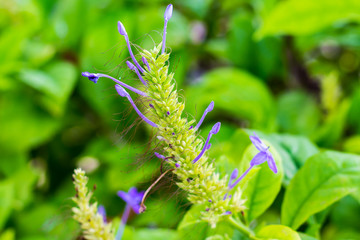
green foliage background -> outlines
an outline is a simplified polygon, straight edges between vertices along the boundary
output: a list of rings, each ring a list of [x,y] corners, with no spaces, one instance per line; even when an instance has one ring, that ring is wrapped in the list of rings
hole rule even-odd
[[[161,1],[29,0],[8,0],[0,2],[0,240],[13,240],[76,239],[80,234],[78,224],[71,219],[71,198],[75,193],[71,181],[73,168],[80,166],[89,172],[91,186],[96,183],[95,199],[106,207],[110,219],[119,217],[125,205],[116,195],[117,190],[128,190],[132,185],[145,190],[159,173],[160,161],[145,153],[152,133],[143,124],[128,130],[137,117],[126,101],[115,95],[112,82],[101,79],[97,85],[80,76],[82,71],[105,72],[131,83],[136,79],[124,66],[128,55],[123,38],[117,32],[117,20],[123,21],[132,42],[143,48],[151,48],[160,41],[165,6],[170,3],[174,4],[174,13],[169,25],[167,43],[172,52],[170,64],[186,104],[188,115],[198,118],[211,100],[215,100],[215,109],[207,118],[201,133],[204,137],[213,122],[222,121],[222,129],[214,139],[211,153],[221,174],[229,174],[234,167],[244,168],[252,156],[248,134],[255,131],[272,146],[282,167],[281,174],[273,177],[264,167],[254,172],[244,186],[248,210],[244,216],[245,220],[258,230],[258,237],[285,237],[271,235],[274,231],[288,233],[288,239],[296,239],[290,230],[271,225],[281,223],[301,232],[300,239],[360,239],[360,157],[355,154],[360,154],[360,2],[356,0],[281,1],[273,0],[186,0],[170,2]],[[147,201],[148,211],[140,216],[132,215],[125,233],[127,239],[204,239],[208,236],[227,233],[229,239],[242,239],[241,234],[223,223],[211,230],[206,224],[197,222],[197,209],[188,205],[185,193],[179,192],[172,178],[164,180]]]

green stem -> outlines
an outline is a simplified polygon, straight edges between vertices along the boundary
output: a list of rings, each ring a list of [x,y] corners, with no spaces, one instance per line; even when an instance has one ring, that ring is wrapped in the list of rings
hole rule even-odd
[[[234,218],[230,217],[229,219],[228,217],[228,222],[234,227],[251,239],[254,239],[255,237],[255,235],[253,231],[242,223],[241,221],[236,221]]]

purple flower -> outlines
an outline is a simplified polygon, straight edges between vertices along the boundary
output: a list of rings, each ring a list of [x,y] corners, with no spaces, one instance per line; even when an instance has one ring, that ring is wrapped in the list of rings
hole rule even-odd
[[[106,211],[104,206],[103,205],[99,205],[98,208],[98,213],[103,217],[103,221],[106,223],[107,222]]]
[[[133,187],[129,189],[128,193],[123,191],[118,191],[117,195],[125,201],[127,205],[129,205],[133,210],[136,214],[139,214],[140,204],[142,200],[144,193],[144,191],[142,191],[138,192],[136,188],[137,187]]]
[[[147,86],[147,83],[146,82],[142,77],[140,73],[136,67],[136,66],[131,63],[132,62],[126,61],[126,63],[130,70],[134,71],[138,77],[145,86]]]
[[[143,64],[144,63],[147,67],[149,72],[151,70],[148,62],[146,58],[144,57],[142,57]]]
[[[166,9],[165,11],[164,18],[165,21],[164,22],[163,36],[162,47],[162,51],[161,53],[163,54],[165,50],[166,34],[167,25],[168,21],[172,16],[173,7],[172,4],[169,4]]]
[[[272,155],[269,150],[269,147],[264,144],[258,136],[254,133],[254,136],[250,136],[250,139],[255,146],[260,152],[254,156],[250,163],[250,167],[234,182],[233,182],[236,178],[238,174],[238,170],[234,169],[230,177],[230,179],[228,185],[229,189],[231,189],[237,185],[248,173],[253,167],[267,161],[270,169],[276,174],[277,173],[277,169],[276,164]]]
[[[213,100],[205,110],[201,118],[196,126],[195,125],[195,130],[199,129],[199,128],[201,125],[207,114],[208,113],[212,111],[214,107],[214,103]]]
[[[104,77],[112,80],[118,84],[140,95],[147,97],[147,94],[139,90],[124,83],[108,75],[104,74],[96,73],[82,72],[82,76],[89,78],[89,80],[93,81],[94,83],[98,83],[97,82],[100,77]]]
[[[142,72],[144,72],[144,69],[140,66],[135,57],[132,51],[130,43],[128,36],[128,35],[124,26],[119,20],[118,23],[118,30],[120,34],[120,35],[124,36],[125,40],[127,44],[129,53],[133,61],[138,69]]]
[[[124,88],[117,84],[116,83],[115,88],[120,96],[125,97],[127,98],[135,110],[142,119],[150,125],[154,127],[157,127],[157,125],[150,120],[140,112],[140,111],[135,104],[130,96],[126,91]]]
[[[165,156],[162,155],[156,152],[154,152],[154,154],[157,158],[164,159],[165,159]]]
[[[180,166],[180,164],[179,163],[175,163],[176,168],[179,168]]]
[[[192,161],[193,164],[197,162],[203,155],[208,148],[208,145],[210,140],[212,136],[213,135],[218,133],[220,129],[221,123],[219,122],[215,124],[212,128],[209,133],[206,141],[202,150],[198,156]]]
[[[250,164],[250,166],[254,166],[259,165],[266,161],[267,161],[269,168],[276,174],[278,170],[277,171],[277,167],[273,157],[270,151],[269,152],[269,147],[264,144],[258,136],[254,133],[254,136],[250,136],[250,139],[255,146],[260,152],[257,154],[255,156],[251,161]]]
[[[82,72],[82,76],[89,78],[89,80],[95,82],[93,83],[97,83],[97,82],[99,78],[97,74],[86,72]]]

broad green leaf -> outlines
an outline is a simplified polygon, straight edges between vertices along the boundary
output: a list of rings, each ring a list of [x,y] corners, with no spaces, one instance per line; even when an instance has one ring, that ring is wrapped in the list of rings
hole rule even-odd
[[[190,210],[186,213],[184,217],[178,226],[178,233],[179,239],[198,240],[203,240],[209,237],[218,235],[226,238],[228,237],[232,237],[233,233],[233,228],[228,224],[224,222],[219,222],[215,228],[211,228],[208,222],[201,220],[201,212],[204,211],[204,206],[200,205],[193,205]]]
[[[326,151],[315,155],[309,158],[304,165],[298,172],[291,181],[286,191],[282,208],[282,216],[281,214],[282,223],[296,229],[312,215],[324,209],[343,197],[356,191],[360,191],[360,158],[359,156],[331,151]]]
[[[344,127],[345,129],[346,118],[348,114],[350,103],[347,98],[340,103],[340,104],[336,111],[331,112],[326,118],[324,122],[316,132],[315,131],[314,137],[314,141],[319,145],[325,147],[330,147],[334,145],[341,137],[343,135]]]
[[[152,240],[162,240],[164,239],[175,240],[177,236],[177,232],[175,230],[167,229],[162,229],[156,228],[158,229],[137,229],[135,233],[133,239]]]
[[[12,207],[14,199],[14,186],[13,182],[9,181],[3,181],[1,182],[0,183],[0,229],[2,229],[6,222],[12,210]]]
[[[283,176],[283,169],[282,162],[280,156],[276,151],[271,144],[264,140],[266,145],[270,146],[270,151],[273,155],[278,169],[278,173],[276,174],[269,169],[267,162],[260,165],[251,170],[250,174],[243,179],[240,183],[241,188],[243,192],[243,198],[246,199],[245,206],[246,206],[245,215],[247,222],[250,222],[262,214],[272,203],[275,199],[277,195],[280,190]],[[239,173],[241,174],[249,168],[250,162],[253,158],[259,151],[251,144],[247,149],[244,154],[239,168]]]
[[[301,240],[319,240],[317,238],[310,236],[300,232],[298,232],[299,235]]]
[[[49,112],[56,116],[62,115],[64,111],[65,105],[73,89],[78,78],[76,68],[71,64],[67,62],[56,62],[51,64],[42,70],[24,69],[20,72],[20,80],[35,89],[41,92],[45,95],[40,98],[43,105],[47,108]]]
[[[194,113],[195,105],[197,110],[197,115],[201,116],[202,112],[212,100],[215,102],[215,106],[214,113],[208,114],[213,116],[218,112],[223,111],[222,115],[228,114],[233,117],[248,121],[248,125],[258,128],[265,129],[272,129],[274,126],[274,114],[275,114],[272,97],[269,91],[261,81],[255,77],[243,71],[233,68],[220,68],[209,72],[202,77],[199,84],[191,85],[187,90],[187,109],[190,113]]]
[[[0,96],[0,124],[1,128],[0,141],[0,147],[12,152],[22,151],[42,143],[50,138],[56,131],[59,125],[59,119],[53,118],[45,111],[36,105],[28,95],[21,93],[9,92]]]
[[[340,21],[360,21],[360,2],[356,0],[346,0],[342,1],[334,0],[320,0],[316,1],[310,0],[299,1],[295,0],[291,0],[287,1],[281,1],[264,20],[263,26],[258,31],[255,35],[259,38],[269,35],[280,34],[303,35],[307,35],[315,33]]]
[[[0,240],[15,240],[15,231],[12,229],[8,229],[3,232],[2,233],[0,236]]]
[[[299,136],[287,134],[271,134],[270,137],[275,139],[284,150],[289,153],[289,154],[298,167],[301,167],[309,157],[319,152],[318,148],[307,138],[303,136]]]
[[[257,232],[256,237],[266,240],[301,240],[301,239],[297,232],[286,226],[282,225],[269,225],[262,228]]]
[[[357,136],[353,136],[345,140],[343,147],[346,152],[354,153],[356,154],[360,154],[360,135],[355,135]]]
[[[314,99],[308,94],[304,92],[296,91],[290,91],[292,92],[287,92],[279,97],[277,106],[278,108],[278,115],[277,117],[281,130],[285,131],[292,134],[299,134],[308,136],[312,134],[317,128],[320,118],[320,111]]]

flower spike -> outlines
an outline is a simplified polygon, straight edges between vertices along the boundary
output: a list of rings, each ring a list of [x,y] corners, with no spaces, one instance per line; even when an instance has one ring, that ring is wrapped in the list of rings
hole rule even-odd
[[[203,114],[197,125],[195,126],[195,130],[199,129],[199,128],[201,125],[207,114],[208,113],[212,111],[214,107],[214,101],[212,101],[206,109]]]
[[[140,66],[135,57],[132,51],[130,43],[128,36],[128,35],[124,26],[119,20],[118,22],[118,30],[120,34],[120,35],[124,36],[125,40],[127,44],[130,55],[137,68],[142,72],[144,72],[144,69]]]
[[[92,82],[97,83],[98,79],[101,77],[103,77],[108,78],[112,80],[118,84],[140,95],[147,97],[147,94],[139,90],[124,83],[110,76],[109,75],[96,73],[82,72],[82,76],[89,78],[89,80],[94,81]]]
[[[127,61],[126,62],[126,63],[130,70],[134,71],[137,75],[141,81],[146,87],[147,85],[146,81],[142,78],[142,77],[135,65],[134,66],[131,62]]]
[[[165,51],[166,37],[166,32],[168,20],[172,17],[173,5],[171,4],[169,4],[166,9],[165,11],[164,18],[165,21],[164,22],[163,39],[162,44],[162,53],[161,51],[162,55]]]
[[[149,64],[145,57],[142,57],[142,60],[145,65],[146,65],[149,72],[151,71]]]
[[[220,129],[221,123],[219,122],[215,124],[212,128],[209,133],[206,141],[202,150],[198,156],[192,161],[193,164],[197,162],[203,155],[208,148],[208,145],[210,140],[212,136],[213,135],[218,133]]]
[[[147,118],[147,117],[142,114],[133,101],[130,95],[128,94],[124,88],[117,84],[116,83],[115,88],[120,96],[125,97],[126,97],[134,108],[135,110],[142,119],[150,125],[154,127],[156,127],[158,126]]]

